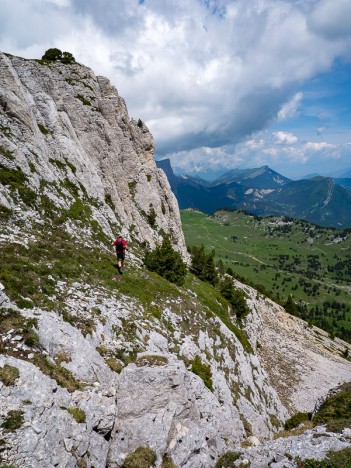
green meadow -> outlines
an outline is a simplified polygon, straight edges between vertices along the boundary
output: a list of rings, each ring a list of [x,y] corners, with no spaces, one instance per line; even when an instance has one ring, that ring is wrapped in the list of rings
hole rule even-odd
[[[285,304],[290,294],[299,307],[300,315],[307,320],[348,341],[351,340],[351,230],[342,231],[317,226],[307,222],[285,217],[269,217],[261,218],[246,214],[242,211],[233,211],[219,210],[210,216],[194,210],[182,210],[181,215],[187,246],[204,244],[206,251],[215,250],[216,261],[221,261],[225,269],[231,268],[235,276],[265,293],[281,304]]]

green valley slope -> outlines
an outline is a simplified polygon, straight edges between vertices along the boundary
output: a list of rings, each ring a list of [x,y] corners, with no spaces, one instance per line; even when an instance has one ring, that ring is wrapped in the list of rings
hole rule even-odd
[[[231,267],[236,276],[243,278],[282,303],[286,302],[289,295],[299,304],[302,315],[305,319],[349,341],[351,340],[351,299],[350,295],[351,263],[351,243],[350,232],[321,227],[306,222],[284,217],[274,217],[258,218],[240,211],[218,211],[209,217],[201,212],[187,210],[182,212],[183,228],[188,245],[204,245],[208,251],[215,248],[217,261],[221,260],[226,268]]]

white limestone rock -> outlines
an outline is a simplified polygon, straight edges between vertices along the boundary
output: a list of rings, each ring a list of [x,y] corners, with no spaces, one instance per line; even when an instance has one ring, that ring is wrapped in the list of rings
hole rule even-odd
[[[170,363],[164,366],[147,367],[139,367],[131,365],[124,369],[120,376],[117,401],[118,411],[118,416],[112,435],[108,464],[112,467],[119,467],[125,456],[140,446],[148,446],[157,452],[161,461],[163,453],[169,454],[177,466],[189,467],[194,466],[211,466],[216,458],[218,451],[224,450],[227,445],[226,440],[239,440],[242,431],[234,424],[233,416],[227,412],[226,408],[221,406],[217,400],[198,377],[186,371],[183,363],[173,359]]]

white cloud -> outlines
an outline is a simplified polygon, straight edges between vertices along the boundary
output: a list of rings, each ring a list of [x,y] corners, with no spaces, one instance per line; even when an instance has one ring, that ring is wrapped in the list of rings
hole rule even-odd
[[[252,135],[265,128],[277,118],[281,121],[297,116],[303,103],[303,94],[298,91],[304,81],[329,68],[336,57],[348,56],[350,50],[349,17],[351,1],[347,0],[296,2],[277,0],[165,0],[147,0],[142,4],[137,0],[30,0],[2,0],[0,23],[0,50],[31,58],[40,58],[47,48],[55,47],[72,52],[78,61],[91,67],[96,73],[107,76],[126,100],[130,115],[146,122],[154,136],[159,154],[168,154],[180,164],[186,165],[187,158],[211,161],[212,165],[259,164],[270,153],[272,158],[288,157],[281,147],[299,145],[298,137],[287,131],[278,131],[266,141]],[[205,148],[218,148],[212,153]],[[243,146],[237,144],[246,141]]]
[[[323,126],[325,127],[319,127],[315,130],[317,130],[317,134],[320,135],[324,133],[327,129],[327,127]]]
[[[326,142],[308,142],[304,145],[306,149],[310,149],[316,151],[318,151],[326,149],[330,149],[335,148],[335,145],[330,144]]]
[[[279,121],[285,120],[285,119],[289,118],[294,117],[297,115],[297,111],[301,103],[303,96],[303,92],[299,92],[294,95],[292,99],[285,103],[283,105],[279,111],[277,116]]]
[[[298,139],[296,136],[289,132],[277,131],[279,132],[274,132],[274,135],[276,139],[276,143],[281,144],[291,144],[296,143]]]
[[[245,141],[244,144],[247,148],[254,150],[261,148],[264,144],[264,140],[262,138],[257,140],[255,139],[253,139]]]

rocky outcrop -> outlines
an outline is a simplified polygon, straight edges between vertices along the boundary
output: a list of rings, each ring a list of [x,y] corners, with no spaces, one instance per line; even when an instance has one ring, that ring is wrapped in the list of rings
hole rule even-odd
[[[11,169],[20,167],[25,177],[25,185],[34,192],[30,201],[23,207],[23,198],[10,191],[7,185],[0,186],[0,203],[10,209],[15,209],[21,203],[21,213],[30,207],[36,211],[26,220],[37,218],[39,212],[46,209],[42,197],[46,196],[58,207],[69,209],[75,201],[75,195],[85,199],[92,211],[91,216],[112,239],[120,231],[128,238],[149,242],[151,246],[160,241],[162,232],[169,233],[177,249],[187,257],[179,215],[178,205],[162,170],[157,169],[154,160],[154,140],[145,124],[129,118],[125,103],[113,85],[104,77],[96,77],[90,69],[80,64],[65,65],[60,63],[47,63],[10,56],[0,53],[0,156],[2,165]]]
[[[319,330],[305,328],[303,321],[291,317],[273,303],[245,286],[251,313],[246,321],[252,346],[256,348],[257,356],[244,347],[235,335],[218,317],[206,318],[206,309],[194,296],[191,304],[182,299],[165,301],[161,318],[151,316],[141,303],[132,299],[77,283],[68,289],[65,301],[69,322],[59,314],[37,308],[20,310],[1,292],[3,311],[18,311],[24,319],[36,320],[34,329],[38,335],[37,345],[29,347],[24,344],[23,328],[9,330],[1,339],[6,350],[0,361],[0,369],[7,365],[18,370],[18,377],[10,386],[0,383],[0,416],[3,422],[12,411],[23,411],[23,423],[14,433],[1,430],[4,443],[3,460],[16,466],[76,466],[115,467],[122,466],[124,458],[139,447],[149,447],[156,453],[159,467],[166,454],[176,466],[193,467],[213,466],[221,452],[240,451],[242,460],[250,460],[253,466],[266,466],[274,460],[281,460],[282,447],[287,447],[284,453],[319,458],[321,453],[351,446],[350,439],[327,435],[316,443],[314,433],[303,438],[265,444],[289,416],[299,411],[313,409],[313,400],[325,395],[332,381],[350,380],[351,363],[339,356],[339,350],[346,345],[323,338],[324,348],[319,348]],[[274,317],[282,323],[275,330],[274,340],[287,348],[272,361],[267,361],[270,350],[270,339],[263,338],[265,329],[272,330],[270,322]],[[194,356],[200,356],[202,362],[210,368],[212,389],[208,388],[204,379],[190,371]],[[314,366],[312,377],[308,380],[300,370],[309,363]],[[84,412],[84,420],[79,422],[70,411],[78,408]],[[242,450],[242,444],[259,444],[258,449]],[[83,319],[91,324],[89,332],[80,326]],[[279,360],[284,360],[292,372],[284,373],[285,366]],[[125,357],[137,350],[130,364]],[[284,323],[291,325],[291,319],[297,329],[284,328]],[[300,356],[305,346],[308,361]],[[298,328],[303,337],[299,340],[297,332]]]
[[[291,413],[298,412],[313,412],[316,401],[320,398],[325,398],[329,389],[343,382],[350,380],[350,362],[343,357],[345,350],[350,349],[350,345],[337,338],[331,340],[328,333],[316,327],[309,327],[305,321],[286,313],[284,309],[272,301],[259,295],[256,291],[244,285],[240,285],[251,297],[251,320],[247,321],[247,330],[252,340],[256,340],[256,352],[261,364],[267,371],[281,400]]]

